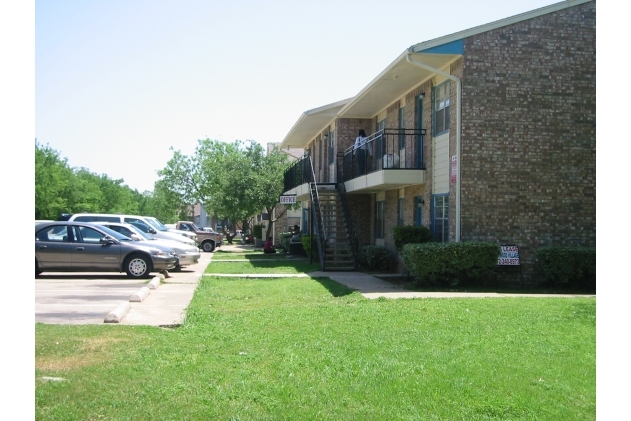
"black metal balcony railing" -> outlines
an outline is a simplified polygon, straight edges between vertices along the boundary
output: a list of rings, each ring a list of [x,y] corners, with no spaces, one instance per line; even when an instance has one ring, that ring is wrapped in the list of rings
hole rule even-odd
[[[425,134],[425,129],[390,129],[386,128],[368,137],[366,145],[367,151],[364,164],[360,162],[362,152],[355,151],[353,146],[347,149],[343,153],[337,152],[337,182],[344,182],[366,174],[385,169],[424,169],[423,144],[423,138]],[[284,192],[288,191],[303,184],[314,182],[314,173],[311,169],[309,154],[305,156],[291,165],[284,173]]]
[[[352,146],[344,151],[342,163],[338,162],[342,170],[342,182],[377,171],[388,169],[424,169],[423,150],[423,137],[426,129],[390,129],[386,128],[373,134],[367,138],[366,148],[357,150]]]
[[[309,155],[305,154],[302,158],[293,163],[284,173],[284,191],[286,192],[296,187],[306,183],[310,183],[314,181],[309,158]]]

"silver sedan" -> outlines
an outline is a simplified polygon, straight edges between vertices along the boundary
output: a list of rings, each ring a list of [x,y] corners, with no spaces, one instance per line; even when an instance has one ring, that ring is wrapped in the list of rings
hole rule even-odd
[[[178,263],[178,259],[173,250],[163,247],[154,247],[134,241],[127,237],[107,228],[87,223],[64,221],[37,224],[35,228],[35,272],[36,276],[43,272],[92,272],[126,272],[129,277],[136,278],[148,277],[150,272],[173,269]]]
[[[133,224],[101,221],[91,223],[97,224],[111,229],[134,240],[143,242],[151,246],[161,245],[170,248],[178,255],[179,263],[174,270],[178,270],[186,266],[197,264],[200,258],[200,252],[198,248],[178,241],[154,238],[151,234],[144,232]]]

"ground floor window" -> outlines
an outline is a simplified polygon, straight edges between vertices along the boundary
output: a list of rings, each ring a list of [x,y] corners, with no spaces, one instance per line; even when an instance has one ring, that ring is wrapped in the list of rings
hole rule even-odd
[[[375,238],[380,239],[384,238],[385,225],[384,212],[384,201],[376,201],[375,222]]]
[[[404,198],[399,198],[398,200],[397,219],[397,225],[400,226],[404,225]]]
[[[432,218],[433,236],[435,242],[448,242],[449,238],[449,194],[444,194],[442,195],[433,195],[433,201]]]

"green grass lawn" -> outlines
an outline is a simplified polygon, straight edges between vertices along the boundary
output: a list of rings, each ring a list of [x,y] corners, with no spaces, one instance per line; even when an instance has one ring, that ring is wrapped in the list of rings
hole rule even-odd
[[[76,326],[36,325],[36,419],[41,420],[505,420],[594,420],[595,412],[595,298],[531,298],[370,300],[326,278],[293,278],[251,279],[204,276],[190,305],[184,325],[176,329],[102,325]],[[43,376],[60,377],[63,381],[42,381]]]
[[[310,263],[309,260],[296,260],[286,259],[282,260],[266,259],[269,261],[257,261],[256,259],[242,262],[225,262],[214,260],[208,267],[205,272],[207,274],[240,274],[255,273],[268,274],[272,273],[285,274],[291,274],[306,273],[320,270],[320,266],[319,262]]]

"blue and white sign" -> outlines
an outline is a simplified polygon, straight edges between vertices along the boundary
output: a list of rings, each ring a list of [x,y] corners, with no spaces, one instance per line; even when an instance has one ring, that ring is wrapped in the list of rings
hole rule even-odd
[[[519,266],[520,262],[519,250],[517,246],[501,246],[501,251],[500,255],[498,259],[498,265],[502,265]]]

